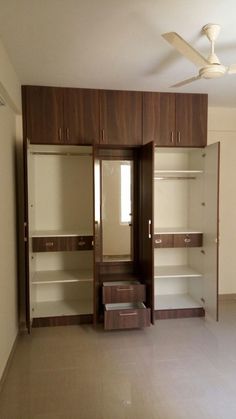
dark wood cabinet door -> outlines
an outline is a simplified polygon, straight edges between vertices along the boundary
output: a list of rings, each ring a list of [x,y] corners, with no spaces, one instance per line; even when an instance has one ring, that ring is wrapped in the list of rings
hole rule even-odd
[[[100,143],[112,145],[142,145],[142,92],[114,91],[100,91],[100,126],[101,130],[100,135]]]
[[[26,127],[26,136],[30,141],[30,143],[37,144],[63,144],[63,88],[46,87],[38,86],[25,86],[23,89],[23,109],[25,109],[26,115],[24,116],[26,119],[26,123],[24,123],[24,127]]]
[[[99,142],[99,92],[96,90],[88,89],[66,88],[64,90],[64,138],[66,143],[71,144],[86,144],[91,145]]]
[[[153,228],[153,210],[154,206],[153,195],[153,187],[154,189],[153,181],[154,159],[154,144],[151,142],[141,147],[139,151],[140,173],[140,180],[139,189],[140,193],[139,200],[139,232],[140,236],[139,243],[139,271],[141,280],[146,286],[146,306],[151,309],[151,320],[154,324],[154,251]]]
[[[168,93],[164,93],[144,92],[143,95],[143,144],[153,141],[156,145],[161,146],[175,146],[175,94]]]
[[[191,94],[176,94],[175,106],[176,108],[176,146],[183,147],[198,147],[205,146],[207,141],[207,95]]]

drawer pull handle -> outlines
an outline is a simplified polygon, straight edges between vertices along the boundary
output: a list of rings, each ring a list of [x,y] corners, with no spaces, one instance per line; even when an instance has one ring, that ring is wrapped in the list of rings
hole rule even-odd
[[[127,313],[119,313],[120,316],[133,316],[137,315],[137,312],[131,312]]]
[[[44,244],[48,247],[53,247],[54,243],[52,242],[47,242]]]
[[[155,243],[158,244],[162,243],[162,239],[155,239]]]
[[[189,238],[185,238],[184,241],[186,243],[190,243],[191,241],[191,239]]]
[[[148,223],[148,238],[150,239],[152,237],[151,232],[151,221],[149,218]]]
[[[79,241],[78,244],[79,246],[83,246],[87,243],[84,241]]]
[[[117,287],[116,290],[119,291],[133,291],[133,287],[123,288],[121,288]]]

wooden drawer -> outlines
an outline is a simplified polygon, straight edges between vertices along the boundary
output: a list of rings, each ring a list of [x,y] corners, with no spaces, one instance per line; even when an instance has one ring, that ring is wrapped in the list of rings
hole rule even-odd
[[[125,303],[121,304],[108,304],[105,306],[104,321],[104,326],[105,330],[128,329],[137,328],[141,328],[145,327],[150,326],[150,309],[145,307],[143,303]]]
[[[175,234],[174,237],[174,246],[175,248],[182,247],[201,247],[202,245],[202,234],[200,233],[195,233],[191,234]]]
[[[93,236],[75,236],[77,237],[73,237],[69,238],[71,242],[71,249],[69,250],[92,250],[93,248]]]
[[[89,250],[93,248],[93,236],[74,236],[68,237],[32,237],[32,244],[33,252],[47,252],[66,251]]]
[[[173,247],[173,234],[154,234],[154,247],[157,248],[169,248]]]
[[[119,281],[115,282],[108,283],[110,282],[103,283],[103,288],[102,290],[103,294],[103,303],[105,304],[114,303],[143,302],[146,298],[145,285],[141,284],[137,281]]]

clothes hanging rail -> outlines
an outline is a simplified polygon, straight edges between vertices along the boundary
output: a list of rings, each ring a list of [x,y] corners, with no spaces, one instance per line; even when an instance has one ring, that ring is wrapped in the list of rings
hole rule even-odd
[[[84,153],[66,152],[46,152],[42,151],[42,152],[35,151],[31,151],[30,154],[35,155],[44,155],[61,156],[92,156],[92,153]]]
[[[160,177],[155,176],[154,179],[155,180],[195,180],[196,178],[197,177],[191,176],[164,176]]]

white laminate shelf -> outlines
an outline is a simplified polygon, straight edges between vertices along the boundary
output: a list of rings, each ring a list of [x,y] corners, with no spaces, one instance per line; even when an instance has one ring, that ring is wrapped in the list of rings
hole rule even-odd
[[[202,277],[202,274],[198,272],[192,268],[188,266],[177,265],[177,266],[172,265],[170,266],[156,266],[154,269],[154,277],[155,279],[164,278],[170,278],[189,277]]]
[[[67,270],[65,271],[39,271],[34,273],[32,279],[31,283],[34,284],[47,284],[60,283],[83,282],[92,282],[93,280],[93,274],[92,270]]]
[[[196,229],[189,227],[156,227],[154,230],[154,234],[202,234],[202,232],[200,229]]]
[[[156,295],[155,298],[155,310],[159,310],[178,309],[197,308],[201,308],[202,304],[199,303],[193,299],[190,295],[186,294],[171,294],[169,295]]]
[[[134,285],[140,285],[140,282],[135,280],[131,280],[129,281],[117,281],[103,282],[103,286],[117,286]]]
[[[123,310],[142,309],[147,307],[141,302],[134,302],[132,303],[117,303],[105,304],[105,307],[106,311],[121,310]]]
[[[89,314],[93,314],[93,305],[92,300],[64,300],[62,301],[55,301],[39,302],[35,304],[32,310],[32,317],[35,318],[45,317],[66,316],[72,315]]]
[[[30,232],[30,236],[33,238],[44,237],[69,237],[76,236],[74,237],[81,236],[93,236],[93,232],[90,230],[45,230],[41,230],[37,231],[38,230]]]

